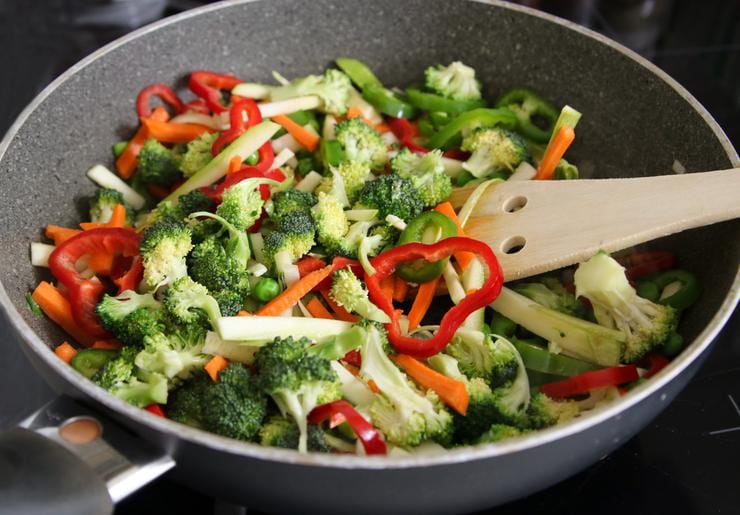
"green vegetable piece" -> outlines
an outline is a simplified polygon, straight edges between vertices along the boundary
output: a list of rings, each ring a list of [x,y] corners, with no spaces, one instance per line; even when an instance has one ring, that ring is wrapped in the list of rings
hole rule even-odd
[[[25,298],[29,308],[35,316],[43,316],[43,312],[37,302],[33,298],[30,292],[26,294]]]
[[[400,98],[393,92],[381,86],[370,84],[364,87],[362,91],[362,96],[379,111],[384,114],[397,118],[413,118],[418,112],[414,106]]]
[[[697,301],[701,294],[701,289],[698,281],[694,275],[684,270],[676,269],[664,272],[652,280],[661,293],[657,301],[661,304],[669,306],[677,310],[683,310],[691,306]]]
[[[256,165],[259,159],[259,155],[258,152],[253,152],[253,153],[249,155],[245,161],[245,163],[249,165]]]
[[[524,88],[516,88],[503,93],[496,103],[496,107],[509,109],[516,115],[518,122],[518,131],[526,137],[539,143],[544,143],[548,142],[559,114],[558,110],[550,103],[531,90]]]
[[[120,141],[114,144],[113,144],[111,148],[113,155],[116,159],[123,153],[129,142],[127,141]]]
[[[81,374],[87,378],[93,377],[105,364],[116,356],[119,351],[110,349],[94,349],[90,348],[79,351],[71,360],[70,365]]]
[[[490,324],[490,333],[496,335],[503,336],[507,338],[514,334],[517,328],[517,324],[508,318],[497,312],[494,312]]]
[[[478,108],[461,114],[452,120],[433,136],[429,140],[428,144],[429,148],[441,148],[456,136],[473,132],[476,128],[500,126],[510,129],[514,129],[517,125],[517,119],[514,113],[505,108],[498,108],[494,109],[486,108]]]
[[[666,342],[663,346],[662,351],[666,356],[671,358],[676,356],[683,350],[685,342],[683,337],[676,332],[671,333]]]
[[[526,368],[549,374],[568,377],[601,368],[597,365],[560,354],[554,354],[544,349],[525,340],[521,340],[514,337],[509,339],[521,356]]]
[[[457,235],[457,226],[447,216],[435,211],[427,211],[410,221],[399,237],[398,244],[403,244],[415,242],[431,243]],[[410,282],[418,284],[428,282],[441,275],[446,265],[448,258],[433,263],[423,260],[417,260],[400,265],[397,269],[397,274],[402,278]]]
[[[652,302],[658,302],[660,297],[661,289],[652,281],[642,281],[637,284],[636,289],[637,294],[641,297],[651,301]]]
[[[480,83],[475,77],[475,70],[471,67],[459,61],[456,61],[447,66],[438,65],[430,67],[425,70],[425,84],[426,88],[446,98],[461,101],[473,101],[481,99],[481,92]]]
[[[465,100],[458,100],[431,93],[424,92],[414,88],[407,88],[406,95],[409,103],[425,111],[440,112],[455,114],[462,113],[473,109],[485,107],[485,101],[481,99]]]
[[[258,300],[262,302],[267,302],[271,300],[280,293],[280,285],[274,278],[264,277],[259,280],[254,287],[253,296]]]
[[[367,86],[375,86],[382,87],[382,84],[370,69],[365,64],[358,60],[349,58],[339,58],[335,60],[338,66],[350,79],[354,83],[362,90]]]

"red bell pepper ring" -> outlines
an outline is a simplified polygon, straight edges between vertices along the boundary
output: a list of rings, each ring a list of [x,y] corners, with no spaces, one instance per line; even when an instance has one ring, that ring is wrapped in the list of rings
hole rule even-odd
[[[308,417],[308,422],[314,424],[320,424],[328,419],[332,419],[336,422],[340,418],[334,418],[338,415],[342,415],[362,444],[367,455],[383,455],[387,454],[387,447],[381,436],[380,432],[361,415],[345,400],[339,400],[318,406],[312,410]]]
[[[660,354],[652,353],[646,356],[648,367],[647,371],[642,377],[647,379],[654,376],[669,364],[670,360],[666,357]]]
[[[131,229],[117,228],[100,228],[81,232],[56,247],[49,257],[49,267],[52,273],[67,289],[73,316],[78,325],[92,337],[98,339],[104,339],[110,336],[100,324],[95,312],[96,306],[105,290],[103,283],[96,277],[87,280],[77,272],[75,265],[82,256],[93,254],[119,254],[125,257],[135,257],[132,269],[139,260],[139,235]]]
[[[227,111],[227,108],[223,106],[221,102],[223,98],[221,90],[230,90],[242,81],[233,75],[218,74],[207,71],[193,71],[190,75],[188,87],[195,95],[203,98],[208,108],[215,113],[221,113]]]
[[[143,272],[144,272],[142,260],[136,256],[127,271],[118,275],[113,277],[113,282],[118,288],[118,292],[119,294],[127,290],[135,291],[143,278]]]
[[[214,141],[211,151],[214,157],[227,145],[242,134],[249,128],[262,121],[262,117],[259,109],[254,100],[239,97],[238,100],[234,100],[230,109],[230,125],[229,129],[225,131]],[[245,122],[245,115],[247,119]]]
[[[388,125],[391,131],[399,141],[401,145],[410,149],[411,151],[419,153],[428,153],[429,150],[415,143],[412,139],[419,135],[418,127],[408,120],[401,118],[394,118],[390,117],[388,120]]]
[[[151,116],[152,112],[151,101],[152,97],[159,97],[165,103],[171,106],[177,115],[185,111],[185,105],[176,93],[166,84],[157,83],[143,88],[138,94],[136,102],[136,109],[139,118],[147,118]]]
[[[149,412],[157,416],[164,418],[166,418],[165,412],[164,412],[160,404],[152,403],[154,404],[147,405],[144,409]]]
[[[674,253],[666,251],[640,251],[616,259],[626,269],[625,273],[628,280],[632,280],[640,278],[655,272],[669,269],[674,267],[676,260]]]
[[[488,305],[498,297],[503,284],[503,274],[499,263],[490,247],[481,241],[465,237],[449,237],[433,244],[411,243],[400,245],[383,252],[370,261],[376,273],[364,276],[370,299],[391,318],[391,322],[386,324],[389,340],[398,352],[420,358],[430,357],[442,351],[450,341],[459,327],[471,313]],[[434,262],[447,258],[461,249],[476,254],[488,267],[488,278],[480,288],[470,293],[444,315],[437,333],[430,339],[422,339],[403,335],[399,323],[402,311],[394,309],[392,298],[385,296],[380,283],[385,278],[393,274],[398,266],[405,262],[421,259]]]
[[[639,375],[636,365],[630,363],[629,365],[613,367],[582,373],[557,382],[540,385],[539,391],[553,398],[564,398],[587,393],[596,388],[615,386],[631,382],[639,379]]]

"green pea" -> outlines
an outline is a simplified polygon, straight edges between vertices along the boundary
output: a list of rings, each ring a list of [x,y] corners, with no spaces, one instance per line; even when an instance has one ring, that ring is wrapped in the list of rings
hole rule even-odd
[[[652,302],[658,302],[660,295],[660,289],[654,282],[650,281],[641,281],[637,286],[636,291],[639,296]]]
[[[490,327],[491,329],[491,333],[506,337],[512,336],[515,332],[517,328],[517,324],[508,318],[497,312],[494,312],[491,321]]]
[[[267,302],[271,300],[280,293],[280,286],[276,280],[268,277],[260,279],[257,283],[254,288],[253,296],[260,301]]]
[[[674,357],[682,351],[684,347],[684,339],[679,333],[673,332],[669,337],[663,347],[663,353],[668,357]]]
[[[256,151],[249,155],[245,161],[248,165],[256,165],[259,159],[259,155],[257,151]]]

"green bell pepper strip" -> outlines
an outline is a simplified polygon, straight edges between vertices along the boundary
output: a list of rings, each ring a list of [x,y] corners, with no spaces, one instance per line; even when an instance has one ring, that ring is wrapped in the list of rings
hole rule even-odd
[[[652,302],[657,303],[659,299],[661,290],[658,287],[653,281],[639,281],[636,287],[636,291],[639,296]]]
[[[537,387],[543,384],[559,381],[566,378],[562,376],[540,372],[541,371],[527,369],[526,371],[529,381],[530,387]]]
[[[411,118],[415,117],[418,111],[414,106],[400,98],[390,90],[381,86],[371,84],[365,86],[362,90],[362,94],[363,98],[375,107],[379,111],[384,114],[397,118]]]
[[[666,297],[658,300],[660,304],[667,305],[678,310],[683,310],[694,304],[698,299],[701,293],[701,289],[696,277],[692,274],[686,271],[678,269],[672,269],[661,274],[652,280],[661,292],[669,285],[673,283],[680,283],[680,289]]]
[[[508,338],[516,332],[517,324],[510,319],[494,311],[490,325],[490,333]]]
[[[70,365],[81,374],[89,379],[108,362],[120,352],[112,349],[97,349],[89,348],[80,351],[70,360]]]
[[[473,100],[457,100],[448,98],[432,93],[424,92],[415,88],[406,88],[406,97],[411,104],[423,110],[434,112],[441,112],[457,114],[472,110],[473,109],[485,107],[485,101],[481,99]]]
[[[446,216],[436,211],[427,211],[413,219],[402,232],[398,241],[398,245],[416,242],[431,243],[457,235],[457,225]],[[423,260],[417,260],[404,263],[398,266],[396,272],[402,279],[417,284],[426,283],[440,276],[445,268],[448,258],[433,263]]]
[[[335,140],[328,140],[322,139],[320,150],[321,158],[325,167],[336,166],[340,164],[344,159],[344,152],[340,143]]]
[[[521,356],[526,368],[553,375],[569,377],[586,372],[601,369],[598,365],[563,355],[552,353],[528,341],[512,337],[510,340]]]
[[[509,108],[515,113],[518,120],[518,131],[526,137],[539,143],[547,143],[550,138],[559,113],[555,107],[534,92],[526,88],[514,88],[501,95],[495,104],[497,108]],[[546,122],[547,128],[543,129],[537,126],[532,120],[535,115]]]
[[[358,60],[350,58],[337,58],[336,62],[338,66],[361,90],[368,86],[375,86],[382,87],[382,84],[372,71],[365,64]]]
[[[494,109],[486,108],[478,108],[461,114],[456,117],[443,128],[429,139],[428,148],[439,148],[443,146],[450,140],[462,132],[472,131],[476,128],[483,127],[490,127],[498,125],[502,125],[506,128],[512,129],[517,126],[517,119],[515,114],[508,109],[504,108],[498,108]]]

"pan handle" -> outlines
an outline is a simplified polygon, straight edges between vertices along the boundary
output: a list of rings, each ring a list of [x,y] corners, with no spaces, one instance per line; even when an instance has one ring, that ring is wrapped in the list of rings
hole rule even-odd
[[[1,513],[68,514],[111,514],[115,503],[152,481],[173,467],[176,463],[170,456],[131,434],[103,416],[66,397],[59,397],[26,419],[17,427],[0,433],[0,496],[2,500]]]

